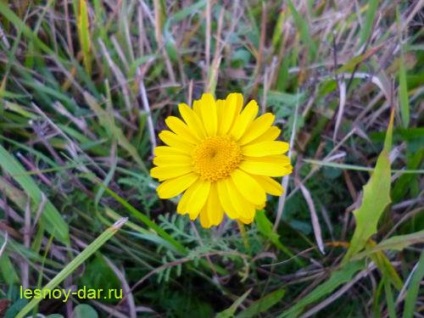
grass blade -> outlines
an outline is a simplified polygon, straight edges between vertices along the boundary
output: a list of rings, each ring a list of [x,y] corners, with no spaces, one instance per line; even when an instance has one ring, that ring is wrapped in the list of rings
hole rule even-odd
[[[125,136],[121,129],[115,124],[113,116],[102,108],[92,96],[87,92],[85,92],[84,95],[86,101],[92,110],[98,117],[100,123],[103,127],[112,137],[116,139],[119,145],[128,152],[137,163],[144,172],[148,172],[148,171],[143,161],[140,157],[137,150],[128,140]]]
[[[393,250],[401,251],[406,248],[414,244],[423,243],[424,241],[424,230],[410,234],[404,235],[394,236],[381,242],[374,247],[368,249],[363,252],[359,253],[352,258],[352,260],[358,260],[364,257],[380,251]]]
[[[385,284],[390,282],[399,290],[402,288],[403,284],[402,280],[391,263],[387,256],[381,251],[375,253],[370,255],[371,258],[374,262],[378,268],[382,275],[385,282]],[[369,245],[371,245],[371,246],[376,243],[370,241]]]
[[[34,32],[9,8],[8,4],[3,1],[0,1],[0,15],[2,15],[6,21],[10,21],[15,28],[27,38],[39,48],[43,50],[44,52],[52,54],[54,52],[41,40],[40,40]]]
[[[395,318],[397,317],[396,314],[395,306],[393,294],[391,287],[391,286],[388,281],[384,281],[384,287],[386,296],[387,308],[389,315],[390,318]]]
[[[368,7],[363,28],[361,29],[360,40],[359,46],[362,47],[368,40],[372,34],[372,31],[375,18],[379,2],[379,0],[371,0],[366,3],[368,3]]]
[[[65,245],[69,244],[69,229],[67,224],[59,212],[55,207],[44,195],[33,179],[29,176],[27,171],[21,165],[4,147],[0,145],[0,167],[9,174],[11,175],[14,180],[18,183],[31,199],[32,203],[33,211],[36,211],[42,202],[46,199],[44,209],[41,215],[40,224],[45,227],[47,231],[55,237]]]
[[[298,317],[305,307],[309,305],[332,292],[341,285],[345,283],[349,282],[356,273],[364,267],[364,263],[360,261],[358,262],[352,262],[348,264],[342,268],[332,273],[331,277],[326,281],[317,287],[310,293],[304,297],[298,302],[295,304],[288,310],[282,313],[278,318],[289,317]]]
[[[424,252],[422,252],[419,260],[417,263],[415,271],[413,274],[410,285],[406,294],[406,297],[404,307],[403,318],[412,318],[414,315],[414,309],[417,304],[417,299],[420,286],[424,277]]]
[[[404,128],[408,128],[410,120],[410,114],[408,94],[408,90],[406,76],[406,71],[403,51],[402,51],[400,59],[399,72],[399,93],[400,113],[402,121],[402,124]]]
[[[301,40],[302,38],[303,43],[309,47],[309,56],[310,60],[314,60],[316,55],[317,50],[316,45],[313,39],[312,39],[310,30],[306,21],[299,13],[296,9],[292,1],[288,0],[287,4],[294,19],[296,25],[300,32]]]
[[[182,254],[186,254],[186,249],[181,243],[176,240],[171,236],[164,230],[143,213],[136,209],[124,199],[114,192],[108,188],[106,188],[106,192],[110,195],[116,200],[124,207],[136,218],[142,222],[153,230],[164,239],[170,243],[175,249],[177,251]]]
[[[366,167],[348,164],[343,164],[334,162],[317,160],[311,159],[303,159],[304,162],[314,165],[320,165],[318,166],[328,167],[346,170],[361,171],[366,171],[370,172],[374,171],[374,169],[370,167]],[[424,174],[424,169],[418,170],[419,169],[414,170],[406,169],[407,170],[402,170],[392,169],[391,171],[392,173],[407,174]]]
[[[240,306],[250,293],[251,293],[252,289],[248,289],[243,295],[236,299],[232,305],[230,307],[223,311],[219,313],[214,317],[216,318],[229,318],[234,317],[234,314],[239,306]]]
[[[74,272],[77,268],[103,245],[107,241],[114,236],[114,235],[126,222],[128,218],[123,218],[115,223],[114,225],[107,229],[99,236],[89,245],[74,259],[53,278],[43,289],[47,291],[55,288],[66,278]],[[22,318],[26,316],[42,299],[37,298],[33,298],[18,314],[15,318]]]
[[[79,7],[77,21],[78,34],[81,47],[83,56],[83,60],[85,69],[88,74],[91,74],[91,63],[92,59],[91,54],[91,47],[89,21],[88,15],[87,0],[79,0]]]

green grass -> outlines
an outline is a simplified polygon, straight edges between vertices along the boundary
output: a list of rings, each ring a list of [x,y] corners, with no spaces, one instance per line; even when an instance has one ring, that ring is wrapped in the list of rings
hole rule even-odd
[[[424,177],[424,138],[423,125],[424,63],[422,1],[251,1],[243,2],[104,0],[5,1],[0,1],[0,245],[0,317],[24,317],[36,313],[52,317],[298,317],[419,317],[423,315]],[[284,140],[292,140],[291,155],[294,171],[286,180],[288,191],[282,198],[270,198],[265,209],[243,232],[230,220],[208,231],[175,212],[178,199],[159,201],[155,189],[158,183],[148,175],[152,164],[152,152],[167,115],[177,115],[177,104],[195,100],[206,90],[221,98],[232,92],[242,92],[246,99],[256,99],[263,110],[275,113]],[[61,299],[23,299],[21,289],[42,290],[55,288],[78,291],[84,289],[123,290],[123,297],[90,298],[74,295],[66,302]]]

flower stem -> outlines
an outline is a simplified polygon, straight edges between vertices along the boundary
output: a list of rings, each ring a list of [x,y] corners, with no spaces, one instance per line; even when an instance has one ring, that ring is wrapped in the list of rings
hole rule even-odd
[[[244,224],[238,220],[237,221],[237,222],[239,229],[243,242],[244,245],[247,250],[248,250],[250,246],[249,245],[248,239],[245,228]]]

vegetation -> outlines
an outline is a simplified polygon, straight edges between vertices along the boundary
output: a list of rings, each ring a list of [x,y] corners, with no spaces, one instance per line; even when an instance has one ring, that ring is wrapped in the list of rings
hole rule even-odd
[[[0,317],[46,316],[53,317],[420,317],[424,316],[424,190],[424,102],[424,1],[353,1],[343,0],[227,1],[60,0],[2,1],[0,7]],[[229,219],[209,230],[175,212],[177,200],[159,200],[156,192],[157,182],[150,177],[154,146],[161,143],[156,134],[166,127],[163,120],[171,114],[177,115],[177,104],[198,99],[203,92],[211,92],[221,99],[231,92],[241,92],[246,100],[257,99],[262,111],[274,112],[284,140],[290,141],[293,173],[281,180],[287,190],[281,198],[270,197],[264,211],[259,211],[253,224],[242,228]],[[85,289],[122,291],[123,296],[99,297],[74,294],[67,299],[22,297],[22,291],[61,289],[78,292]]]

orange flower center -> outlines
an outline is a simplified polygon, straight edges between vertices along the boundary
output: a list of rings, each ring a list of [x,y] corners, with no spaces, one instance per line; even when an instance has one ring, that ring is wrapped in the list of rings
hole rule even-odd
[[[207,181],[214,182],[228,177],[240,164],[243,158],[240,147],[231,137],[225,136],[215,136],[213,137],[209,137],[203,140],[195,149],[193,155],[193,159],[194,171],[199,174],[202,179]]]

